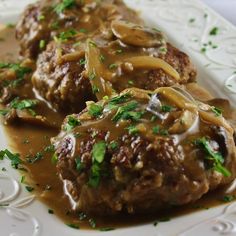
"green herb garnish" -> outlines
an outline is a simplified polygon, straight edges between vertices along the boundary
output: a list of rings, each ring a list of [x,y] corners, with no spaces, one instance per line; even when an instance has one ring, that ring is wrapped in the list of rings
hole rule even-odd
[[[137,121],[142,117],[143,113],[144,112],[140,112],[134,111],[138,106],[138,103],[135,101],[133,101],[123,106],[118,108],[117,112],[113,118],[112,117],[112,121],[118,122],[120,120],[128,120]]]
[[[132,125],[126,128],[131,136],[132,135],[138,134],[139,130],[138,129],[135,125]]]
[[[22,164],[22,160],[20,159],[20,155],[16,153],[15,154],[11,152],[7,149],[3,150],[1,150],[0,153],[0,160],[3,160],[6,156],[11,162],[11,166],[16,169],[18,169],[20,164]]]
[[[213,27],[209,33],[211,35],[217,35],[219,31],[219,28],[218,27],[214,27],[214,29]]]
[[[111,100],[110,98],[109,104],[116,105],[122,103],[129,101],[127,100],[132,96],[128,93],[127,93],[120,95],[112,98]]]
[[[231,176],[231,173],[223,166],[224,162],[224,159],[220,152],[218,152],[214,151],[210,145],[209,141],[204,137],[203,138],[196,140],[196,144],[202,148],[204,150],[206,154],[205,159],[213,162],[213,169],[218,172],[227,177]]]
[[[39,44],[39,48],[42,49],[44,49],[46,45],[46,41],[44,40],[40,40]]]
[[[81,172],[84,168],[85,167],[83,163],[82,163],[80,158],[76,158],[75,160],[76,164],[76,170],[79,172]]]
[[[27,162],[31,164],[33,164],[38,161],[42,159],[43,158],[43,154],[41,152],[37,152],[33,158],[27,158]]]
[[[117,149],[119,145],[118,144],[116,141],[112,141],[109,145],[108,147],[113,150]]]
[[[82,124],[81,123],[79,120],[72,116],[70,116],[69,115],[68,120],[65,126],[64,125],[64,130],[66,131],[70,131],[74,128]]]
[[[30,186],[25,186],[25,189],[29,192],[35,191],[34,190],[34,188]]]
[[[50,214],[54,214],[54,211],[52,209],[48,209],[48,213]]]
[[[29,99],[19,100],[18,96],[17,98],[16,98],[13,100],[12,101],[10,104],[10,108],[19,109],[17,110],[31,109],[35,107],[38,103],[38,101],[37,100],[33,100]]]
[[[109,69],[115,69],[119,66],[118,65],[114,63],[115,64],[110,64],[109,67]]]
[[[161,111],[164,112],[169,112],[173,110],[173,107],[168,105],[162,105],[161,107]]]
[[[21,64],[7,63],[0,63],[0,69],[10,69],[14,71],[17,79],[12,81],[6,81],[6,86],[10,86],[15,87],[19,85],[24,79],[24,76],[29,73],[32,72],[32,69],[27,67],[23,67],[19,65]]]
[[[75,6],[76,6],[76,1],[74,0],[62,0],[62,2],[56,5],[54,9],[54,11],[58,14],[62,13],[65,11],[63,10],[70,9]]]
[[[65,31],[60,33],[58,37],[60,39],[58,40],[65,41],[66,41],[73,38],[76,34],[77,35],[78,32],[74,29],[69,29],[71,30]]]
[[[89,106],[88,111],[89,115],[91,115],[93,117],[97,117],[101,116],[103,111],[103,107],[97,104],[93,103],[90,105]]]
[[[104,159],[106,150],[106,143],[104,141],[100,141],[102,142],[97,143],[93,146],[92,153],[93,162],[95,162],[95,161],[99,163],[102,163]]]
[[[91,169],[90,174],[88,185],[92,187],[96,187],[99,185],[101,176],[101,165],[104,160],[106,151],[106,143],[103,141],[97,142],[99,143],[94,144],[92,151],[92,165]]]
[[[222,109],[216,107],[212,107],[212,112],[213,112],[216,114],[214,115],[218,117],[222,115]]]
[[[234,195],[227,195],[223,197],[222,200],[224,202],[231,202],[235,200],[236,198],[236,196]]]
[[[74,224],[65,224],[68,226],[74,229],[80,229],[80,227],[78,225]]]

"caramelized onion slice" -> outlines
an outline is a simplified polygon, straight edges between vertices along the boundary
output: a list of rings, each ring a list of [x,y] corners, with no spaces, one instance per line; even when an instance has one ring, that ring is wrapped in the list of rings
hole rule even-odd
[[[169,129],[168,132],[171,134],[180,134],[185,132],[189,130],[192,126],[197,118],[197,114],[192,112],[188,110],[184,110],[181,114],[180,116],[175,122]]]
[[[127,44],[135,46],[144,47],[157,47],[164,46],[166,45],[163,34],[160,31],[142,26],[138,25],[129,22],[118,20],[116,20],[112,22],[111,27],[113,34],[124,43]]]
[[[136,57],[132,57],[127,59],[126,58],[124,63],[131,63],[134,68],[149,69],[161,69],[178,81],[180,80],[180,76],[179,74],[173,67],[163,60],[162,59],[149,56],[138,56]]]
[[[199,113],[200,117],[204,120],[207,121],[212,124],[212,123],[216,125],[216,126],[223,127],[229,132],[230,132],[232,136],[234,132],[234,130],[231,126],[225,119],[223,116],[217,117],[219,116],[214,116],[216,115],[206,111],[201,111],[200,109]]]
[[[188,109],[186,110],[196,111],[198,108],[196,104],[195,104],[186,97],[179,92],[174,89],[170,87],[162,87],[155,90],[155,93],[159,93],[161,94],[169,100],[178,107],[182,109]]]
[[[96,92],[96,96],[98,100],[102,99],[105,96],[111,96],[113,93],[112,84],[108,81],[112,79],[112,73],[111,73],[105,69],[99,58],[100,53],[98,48],[95,45],[91,44],[89,40],[88,40],[85,54],[86,60],[86,71],[87,75],[90,79],[93,88],[95,88]]]

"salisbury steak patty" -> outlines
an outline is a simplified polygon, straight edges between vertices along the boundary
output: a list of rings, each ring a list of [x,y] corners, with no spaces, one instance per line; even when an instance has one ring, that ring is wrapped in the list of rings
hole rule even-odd
[[[121,212],[135,213],[152,212],[169,206],[186,204],[195,201],[200,198],[206,193],[233,180],[235,176],[236,158],[232,127],[220,114],[216,115],[214,107],[195,101],[191,101],[173,88],[160,88],[151,94],[139,89],[128,89],[118,96],[95,103],[89,103],[87,109],[78,115],[70,115],[65,120],[60,134],[52,140],[56,148],[57,168],[62,180],[64,181],[66,192],[70,197],[74,208],[89,214],[102,215],[117,214]]]
[[[23,57],[29,57],[36,58],[39,52],[45,50],[47,43],[51,41],[55,35],[72,28],[84,33],[92,33],[100,29],[100,27],[105,27],[100,22],[104,22],[108,23],[115,19],[122,19],[137,23],[141,22],[140,18],[138,17],[136,13],[125,6],[121,0],[106,0],[102,1],[84,0],[85,1],[75,0],[68,1],[62,0],[42,0],[28,6],[22,15],[20,20],[16,28],[16,37],[20,44],[20,52]]]
[[[95,95],[98,100],[107,95],[111,95],[114,91],[120,92],[129,87],[135,87],[143,89],[153,90],[162,86],[170,86],[176,84],[185,84],[195,80],[196,72],[188,56],[165,41],[163,34],[159,31],[145,27],[140,26],[122,21],[113,21],[109,39],[98,32],[93,34],[92,38],[88,39],[88,36],[74,30],[65,31],[58,35],[58,37],[47,46],[46,50],[39,55],[37,62],[37,68],[32,78],[33,84],[42,97],[49,101],[54,108],[70,112],[80,112],[88,99],[96,100]],[[125,38],[125,35],[130,35],[133,33],[134,37]]]
[[[89,100],[95,100],[95,96],[93,95],[91,85],[88,79],[84,75],[84,64],[80,62],[83,60],[83,55],[77,55],[74,61],[73,56],[74,49],[71,43],[65,43],[59,47],[57,43],[52,42],[47,46],[47,50],[40,55],[37,62],[37,68],[32,78],[32,83],[39,93],[42,96],[56,109],[60,109],[64,112],[74,112],[81,111],[85,106],[85,102]],[[69,54],[73,55],[69,59],[65,56]]]

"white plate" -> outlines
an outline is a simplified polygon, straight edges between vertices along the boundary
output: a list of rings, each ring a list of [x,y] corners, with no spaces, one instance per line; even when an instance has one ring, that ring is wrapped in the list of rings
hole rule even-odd
[[[126,3],[131,7],[140,11],[141,15],[148,24],[162,29],[176,46],[190,55],[198,69],[198,81],[217,96],[222,97],[229,98],[234,106],[236,103],[236,28],[201,2],[194,0],[126,0]],[[151,224],[141,225],[134,227],[118,229],[114,231],[106,232],[79,230],[72,229],[63,224],[56,216],[48,214],[47,207],[35,199],[33,195],[26,193],[19,182],[19,174],[10,168],[8,161],[0,161],[0,204],[10,203],[9,207],[0,207],[0,236],[44,236],[55,235],[59,236],[64,235],[77,236],[98,235],[111,235],[115,236],[132,235],[140,236],[144,235],[151,236],[159,236],[163,235],[167,236],[178,235],[191,236],[202,235],[206,236],[221,235],[236,235],[236,203],[217,207],[187,215],[175,218],[168,222],[161,223],[156,227]],[[0,22],[4,23],[14,22],[24,7],[31,0],[0,0]],[[0,145],[2,149],[7,146],[4,133],[1,129],[0,138]],[[205,47],[204,44],[212,41],[212,45],[218,45],[215,50],[209,45],[206,52],[202,54],[201,49]],[[212,36],[208,34],[214,26],[219,28],[219,34]],[[1,172],[1,167],[6,167],[8,172]]]

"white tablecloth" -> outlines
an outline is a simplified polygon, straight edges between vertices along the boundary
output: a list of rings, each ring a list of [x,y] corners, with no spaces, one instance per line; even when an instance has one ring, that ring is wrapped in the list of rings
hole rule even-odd
[[[216,11],[219,13],[228,20],[235,25],[236,25],[236,0],[201,0],[204,2],[214,9]]]

